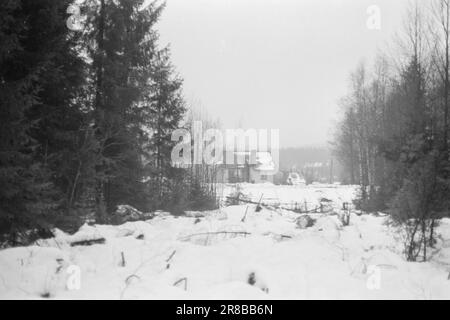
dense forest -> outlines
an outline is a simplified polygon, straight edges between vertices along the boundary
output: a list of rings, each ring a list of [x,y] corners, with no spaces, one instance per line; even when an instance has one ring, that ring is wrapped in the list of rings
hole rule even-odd
[[[176,212],[181,208],[213,206],[215,199],[196,170],[171,167],[170,154],[175,141],[171,141],[171,133],[176,128],[190,125],[185,120],[187,107],[182,94],[182,81],[171,62],[169,48],[159,45],[156,25],[164,9],[164,4],[151,3],[143,9],[139,0],[88,0],[75,2],[68,0],[1,0],[0,5],[0,132],[0,234],[16,238],[17,234],[32,230],[43,231],[55,226],[68,231],[75,230],[88,218],[101,223],[112,222],[112,214],[119,204],[128,204],[144,212],[162,209]]]
[[[440,218],[449,215],[450,201],[449,117],[450,99],[449,69],[450,65],[450,0],[434,0],[425,2],[417,1],[411,5],[407,13],[403,33],[398,35],[392,45],[396,53],[380,54],[371,65],[360,64],[352,74],[348,95],[341,100],[344,116],[338,128],[334,148],[345,169],[347,182],[361,185],[361,193],[357,204],[361,210],[371,212],[388,211],[397,223],[406,229],[405,250],[407,260],[427,259],[427,248],[434,246],[435,238],[434,230]]]

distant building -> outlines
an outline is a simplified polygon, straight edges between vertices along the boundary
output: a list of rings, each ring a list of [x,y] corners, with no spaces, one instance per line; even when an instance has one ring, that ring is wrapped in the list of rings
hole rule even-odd
[[[217,181],[225,183],[242,183],[240,182],[256,183],[273,182],[276,167],[270,152],[263,152],[253,151],[251,152],[234,152],[233,157],[234,161],[230,164],[225,163],[219,165],[217,172]],[[224,162],[226,158],[224,154]]]
[[[306,185],[306,183],[305,179],[300,176],[297,172],[290,172],[286,181],[287,184],[289,185],[302,186]]]

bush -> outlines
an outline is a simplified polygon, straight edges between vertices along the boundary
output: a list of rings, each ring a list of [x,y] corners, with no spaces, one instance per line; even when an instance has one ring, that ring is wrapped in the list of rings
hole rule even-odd
[[[408,261],[416,261],[421,255],[424,262],[427,258],[427,247],[434,245],[434,236],[435,220],[442,217],[448,209],[448,198],[449,186],[445,179],[441,179],[438,169],[439,160],[435,153],[431,153],[418,161],[410,168],[401,188],[396,194],[389,206],[392,217],[397,224],[402,227],[405,234],[405,256]]]

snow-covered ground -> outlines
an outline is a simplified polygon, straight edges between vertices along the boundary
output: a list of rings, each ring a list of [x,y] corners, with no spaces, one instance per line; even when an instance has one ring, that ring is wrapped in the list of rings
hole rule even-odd
[[[335,206],[341,208],[343,202],[351,203],[356,195],[356,186],[345,186],[330,184],[314,184],[306,186],[274,185],[270,183],[258,184],[243,183],[238,185],[232,184],[224,184],[220,189],[224,199],[229,195],[234,193],[238,190],[242,190],[242,193],[249,197],[253,201],[258,203],[262,196],[262,202],[269,204],[281,204],[281,206],[288,207],[297,205],[301,206],[306,202],[309,209],[313,209],[320,205],[320,200],[324,198],[333,201]]]
[[[239,205],[203,213],[192,213],[190,218],[161,215],[145,222],[135,222],[117,226],[100,225],[84,227],[72,237],[59,231],[54,239],[40,241],[34,246],[0,250],[0,299],[37,299],[44,298],[67,299],[309,299],[450,299],[450,219],[443,220],[438,228],[439,240],[431,261],[424,263],[413,263],[404,261],[399,231],[386,224],[388,218],[368,215],[359,216],[351,214],[350,226],[343,227],[336,215],[314,215],[316,222],[311,228],[298,229],[295,220],[299,215],[290,211],[265,209],[255,213],[255,205]],[[257,202],[261,197],[282,202],[304,202],[319,203],[321,198],[331,199],[336,210],[354,197],[355,189],[351,187],[318,185],[305,187],[245,184],[241,191]],[[70,246],[74,241],[104,238],[106,242],[87,246]],[[232,193],[235,187],[225,186],[224,194]]]

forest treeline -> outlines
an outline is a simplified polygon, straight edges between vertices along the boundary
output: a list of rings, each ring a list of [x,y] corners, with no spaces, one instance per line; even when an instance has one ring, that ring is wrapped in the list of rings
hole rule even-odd
[[[435,228],[441,217],[449,216],[450,200],[449,98],[450,90],[449,76],[450,16],[450,0],[432,0],[427,1],[417,1],[410,6],[406,15],[403,32],[396,36],[391,46],[397,54],[380,54],[371,65],[360,64],[351,75],[349,93],[342,100],[343,118],[337,129],[334,151],[345,168],[345,179],[347,183],[361,185],[361,192],[357,204],[361,210],[369,212],[383,211],[389,212],[394,221],[403,230],[406,258],[411,261],[427,260],[427,250],[436,243]]]
[[[200,170],[171,167],[170,154],[175,142],[171,141],[171,133],[176,128],[190,125],[186,120],[186,104],[182,94],[182,80],[171,63],[169,49],[158,44],[157,24],[165,5],[153,3],[141,11],[141,0],[86,0],[79,5],[83,17],[82,28],[74,31],[68,28],[67,21],[70,17],[67,11],[73,0],[1,0],[0,5],[0,233],[10,235],[29,230],[47,230],[54,226],[67,230],[74,230],[87,219],[93,218],[98,222],[108,222],[117,205],[127,204],[145,212],[161,209],[177,213],[184,209],[214,206],[214,193],[204,181],[204,173]]]

